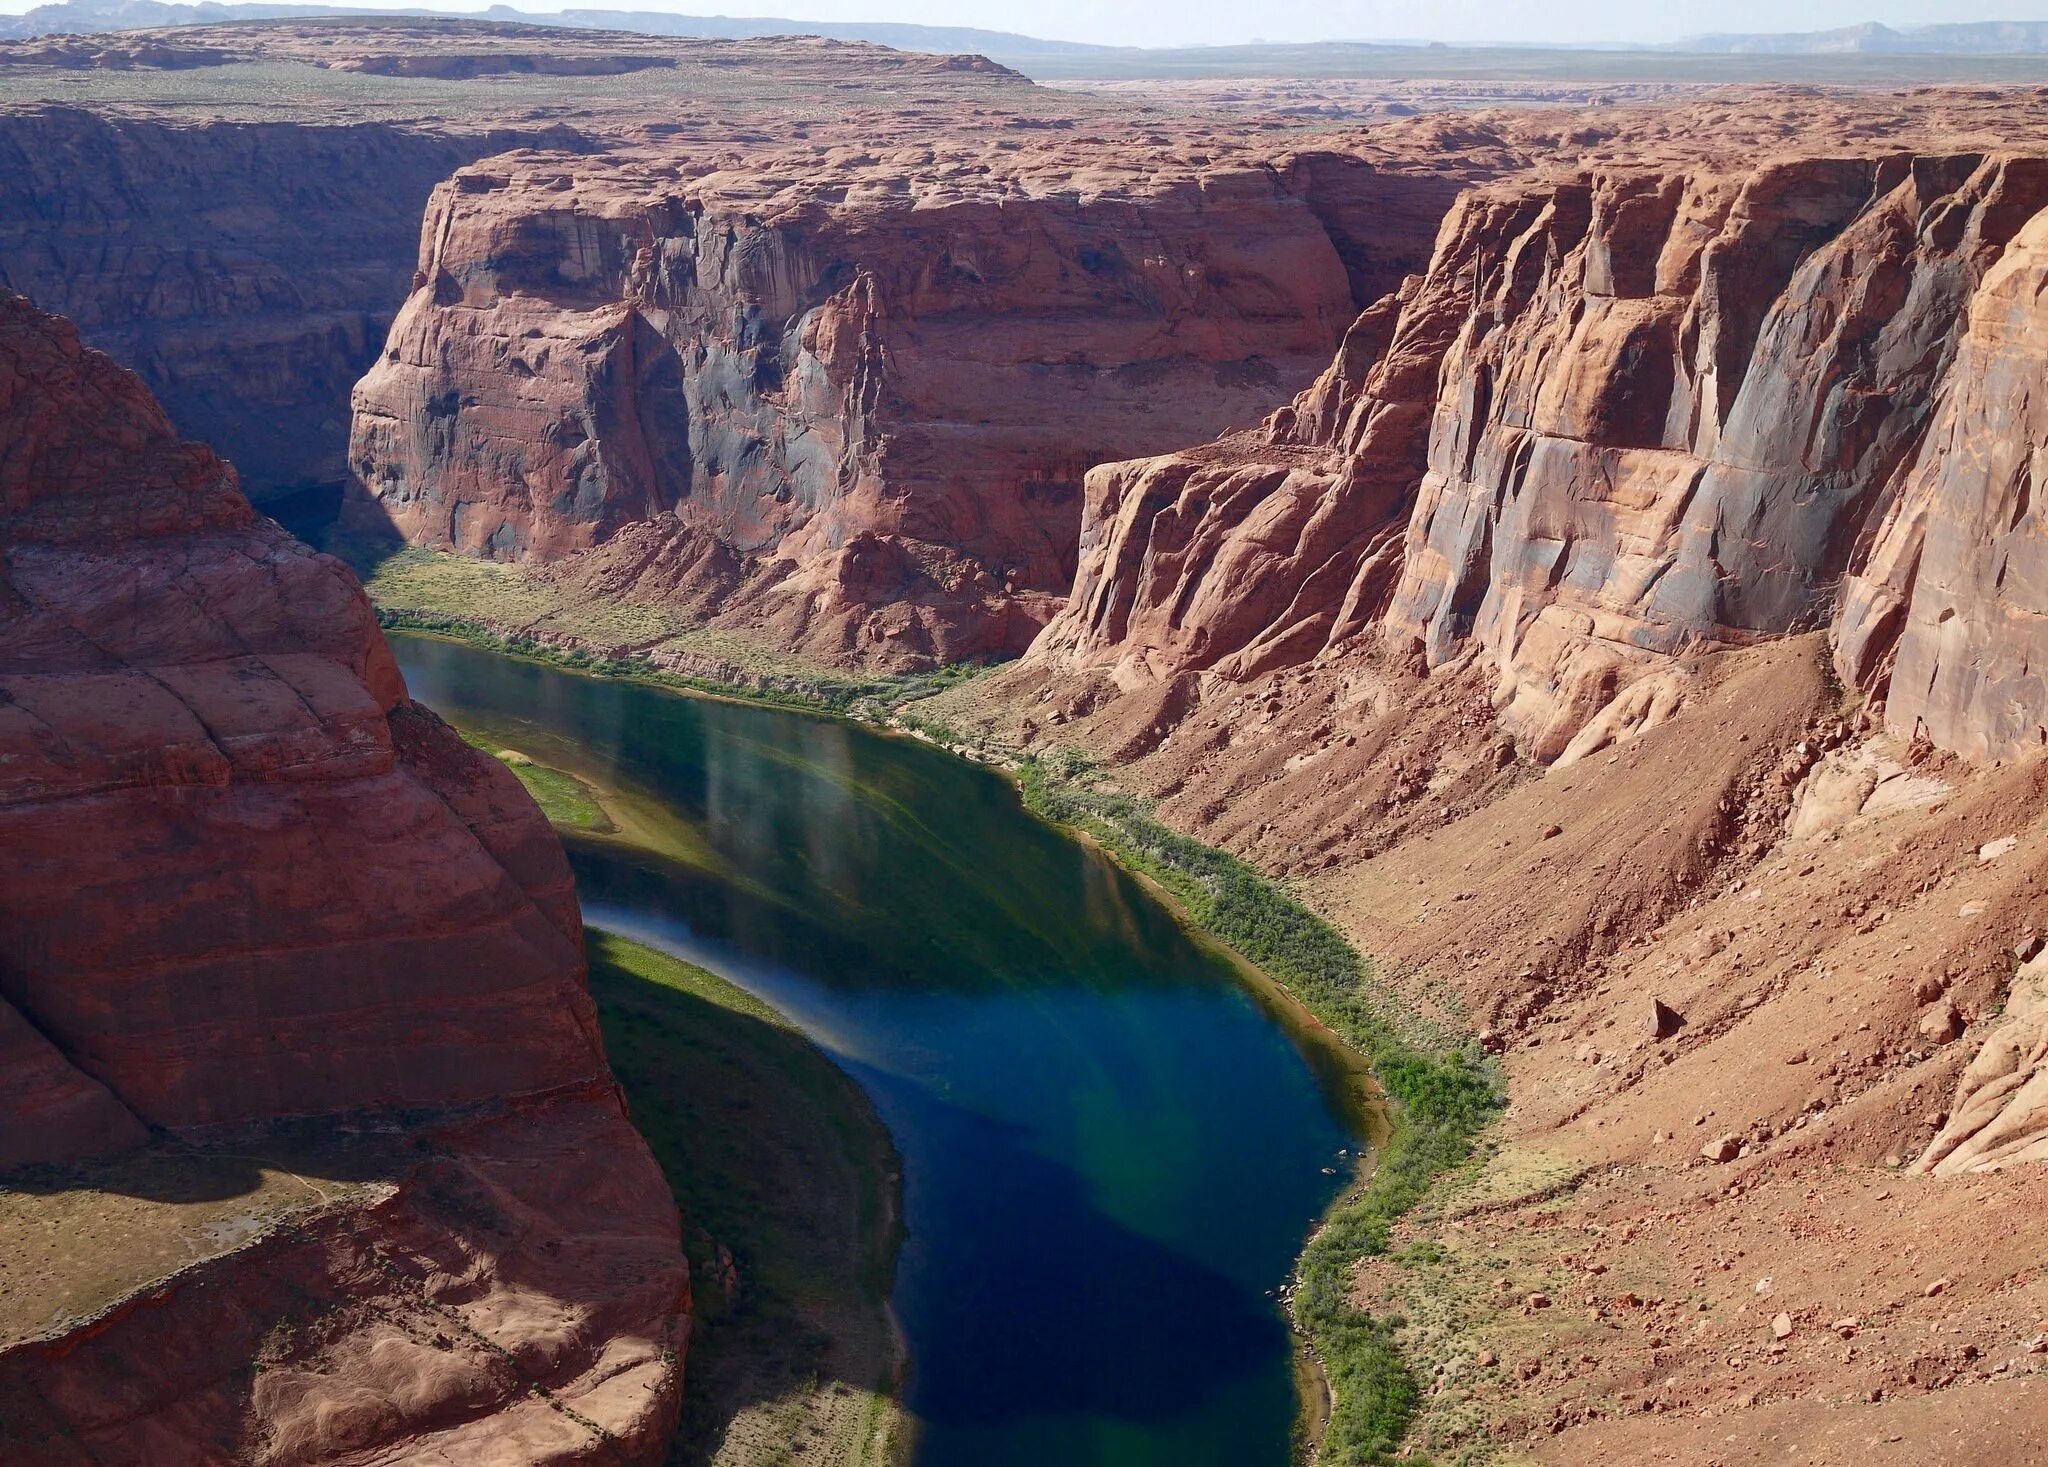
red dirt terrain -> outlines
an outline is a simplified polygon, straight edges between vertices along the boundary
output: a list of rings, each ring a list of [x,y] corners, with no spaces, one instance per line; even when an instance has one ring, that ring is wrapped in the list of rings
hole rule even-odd
[[[583,981],[581,920],[561,845],[512,775],[410,700],[361,590],[341,563],[310,551],[252,511],[219,458],[179,438],[137,379],[15,295],[0,296],[0,994],[0,1163],[15,1168],[0,1281],[0,1458],[12,1463],[384,1461],[398,1445],[448,1461],[657,1461],[677,1408],[687,1283],[673,1201],[610,1081]],[[166,1278],[148,1265],[153,1238],[105,1241],[147,1199],[165,1211],[243,1193],[247,1212],[208,1215]],[[159,1136],[157,1182],[128,1186],[95,1159]],[[318,1201],[271,1208],[259,1171],[291,1177]],[[223,1184],[219,1167],[238,1158],[251,1175]],[[287,1164],[274,1126],[297,1122]]]

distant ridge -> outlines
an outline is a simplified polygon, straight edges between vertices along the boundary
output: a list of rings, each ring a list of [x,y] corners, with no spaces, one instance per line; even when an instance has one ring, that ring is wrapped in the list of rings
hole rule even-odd
[[[1710,34],[1689,38],[1664,49],[1696,53],[1768,55],[1924,55],[1980,56],[2019,55],[2048,53],[2048,21],[1986,21],[1893,28],[1877,22],[1810,32]]]
[[[1907,71],[1980,62],[1996,69],[2000,58],[2048,57],[2048,21],[1955,22],[1896,28],[1877,22],[1805,32],[1711,33],[1662,44],[1509,43],[1455,46],[1412,38],[1158,48],[1099,45],[970,27],[883,22],[818,22],[771,16],[688,15],[657,11],[576,8],[549,12],[518,10],[500,2],[481,12],[421,5],[392,9],[286,0],[56,0],[15,16],[0,15],[0,40],[137,29],[274,20],[429,18],[476,20],[674,37],[741,40],[783,35],[812,35],[934,55],[976,54],[1027,68],[1035,78],[1246,76],[1578,76],[1609,79],[1719,81],[1808,79],[1785,71],[1807,57],[1822,65],[1886,69],[1883,58],[1899,58]],[[1938,75],[1842,75],[1834,80],[1955,80],[1944,72]],[[1758,74],[1729,72],[1754,57]],[[2035,76],[1999,76],[1989,79],[2035,81]]]
[[[876,43],[901,50],[941,54],[976,53],[995,58],[1093,54],[1115,49],[975,28],[886,23],[824,23],[772,17],[697,16],[645,11],[576,9],[547,13],[521,11],[499,4],[480,14],[428,7],[385,9],[299,3],[181,3],[177,0],[63,0],[35,7],[19,17],[0,16],[0,39],[22,39],[57,33],[90,34],[117,30],[279,19],[431,17],[457,17],[585,29],[623,30],[646,34],[694,38],[741,39],[797,34]]]

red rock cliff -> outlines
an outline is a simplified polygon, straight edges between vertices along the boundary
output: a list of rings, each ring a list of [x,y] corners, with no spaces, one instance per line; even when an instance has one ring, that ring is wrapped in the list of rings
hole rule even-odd
[[[1980,759],[2010,756],[2048,746],[2048,632],[2048,548],[2034,495],[2037,464],[2048,443],[2048,406],[2041,387],[2048,343],[2048,215],[2036,215],[2021,229],[1971,297],[1961,348],[1922,444],[1867,556],[1847,582],[1837,625],[1837,665],[1845,678],[1888,696],[1888,720],[1895,729]]]
[[[1874,584],[1850,598],[1851,613],[1914,596],[1937,623],[1929,577],[1992,577],[1972,592],[1981,625],[2011,626],[2025,581],[1995,592],[1998,568],[1976,569],[1984,525],[2026,511],[2012,496],[2018,470],[1992,454],[1941,452],[1970,414],[1985,435],[2031,442],[2022,424],[1985,423],[2026,401],[2019,385],[2032,248],[2015,239],[2048,198],[2048,163],[1972,153],[1770,163],[1748,173],[1609,170],[1473,191],[1447,218],[1430,268],[1354,324],[1335,365],[1259,432],[1159,460],[1101,466],[1089,476],[1081,568],[1070,612],[1054,621],[1032,655],[1063,667],[1105,669],[1126,689],[1195,671],[1234,681],[1307,662],[1369,628],[1410,644],[1430,666],[1477,652],[1505,724],[1539,760],[1568,753],[1590,724],[1664,717],[1679,695],[1684,652],[1738,645],[1828,621],[1838,585],[1868,565],[1871,533],[1897,500],[1880,553],[1892,589]],[[1933,668],[1933,643],[1910,618],[1897,665],[1959,709],[1976,695],[1984,660],[1958,659],[1964,629],[1947,630],[1944,668]],[[1928,716],[1910,693],[1892,714],[1979,752],[2011,744]],[[1919,538],[1937,501],[1939,532],[1923,566]],[[2009,553],[2023,561],[2029,535],[2015,535]]]
[[[720,618],[812,655],[899,665],[1021,650],[1071,584],[1080,476],[1099,459],[1181,443],[1257,413],[1314,373],[1355,308],[1353,289],[1381,289],[1419,261],[1452,185],[1333,156],[1208,168],[1149,153],[1021,146],[1001,139],[883,150],[817,149],[689,178],[687,161],[652,153],[592,161],[527,153],[469,168],[438,190],[428,212],[415,291],[356,396],[352,467],[380,509],[412,541],[513,561],[588,556],[607,593],[711,604]]]
[[[196,124],[50,108],[0,114],[0,283],[71,319],[90,342],[136,370],[182,432],[219,446],[258,501],[280,492],[344,481],[349,388],[371,362],[408,288],[418,221],[432,186],[462,164],[507,146],[542,141],[569,147],[577,136],[566,128],[415,127],[217,120]]]
[[[166,1131],[373,1110],[443,1117],[432,1157],[367,1217],[334,1216],[220,1261],[84,1330],[0,1351],[0,1457],[10,1462],[358,1460],[430,1432],[445,1433],[456,1458],[554,1421],[552,1402],[578,1401],[603,1433],[563,1425],[561,1461],[597,1451],[651,1461],[676,1407],[675,1331],[686,1285],[672,1201],[614,1094],[583,983],[580,918],[561,846],[511,774],[412,703],[355,580],[254,513],[211,451],[179,439],[139,381],[17,296],[0,295],[0,1048],[0,1165],[77,1161]],[[438,1354],[405,1325],[406,1315],[459,1318],[485,1345]],[[252,1380],[260,1343],[318,1318],[328,1322]],[[577,1175],[578,1156],[604,1157],[603,1178]]]
[[[345,479],[350,389],[374,359],[411,285],[422,213],[433,187],[461,165],[516,146],[580,150],[651,133],[711,139],[719,151],[813,114],[822,95],[852,111],[881,98],[902,108],[1030,92],[1029,83],[978,58],[923,56],[813,38],[710,41],[445,19],[367,18],[184,27],[0,46],[0,283],[75,321],[86,339],[138,372],[184,434],[207,440],[236,465],[244,487],[258,502],[312,486],[335,492]],[[81,86],[79,72],[124,73],[119,84]],[[886,122],[847,121],[870,137]],[[248,86],[249,64],[262,66],[262,87]],[[623,91],[609,79],[631,73],[636,84]]]

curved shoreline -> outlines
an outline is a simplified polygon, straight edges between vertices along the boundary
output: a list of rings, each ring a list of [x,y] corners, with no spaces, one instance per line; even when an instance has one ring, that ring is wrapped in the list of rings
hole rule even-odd
[[[852,1158],[880,1212],[873,1226],[874,1307],[884,1342],[871,1385],[847,1382],[862,1394],[854,1421],[838,1435],[843,1467],[899,1467],[909,1461],[915,1438],[914,1421],[903,1406],[910,1365],[906,1339],[889,1300],[904,1231],[901,1164],[891,1135],[862,1088],[803,1029],[762,998],[729,979],[673,952],[591,925],[586,927],[594,1000],[607,1027],[627,1021],[616,1006],[615,986],[623,973],[654,986],[667,986],[786,1032],[803,1045],[806,1057],[838,1078],[838,1109],[863,1139],[860,1156]],[[461,730],[465,739],[505,763],[537,799],[565,837],[618,843],[660,856],[683,856],[630,799],[587,773],[561,767],[473,730]],[[749,1448],[678,1439],[677,1448],[702,1460],[725,1467],[756,1467]],[[614,1068],[629,1093],[648,1082],[629,1054],[613,1053]],[[812,1411],[839,1415],[831,1386],[818,1385],[810,1391]],[[747,1360],[713,1357],[712,1367],[745,1373]],[[736,1062],[766,1068],[766,1051],[736,1053]],[[730,1269],[728,1245],[742,1240],[706,1236]],[[807,1321],[831,1335],[830,1316]],[[667,1148],[648,1136],[668,1171]],[[835,1345],[859,1353],[858,1342],[841,1337]],[[686,1371],[686,1432],[692,1375]],[[711,1348],[716,1349],[718,1320],[712,1319]],[[689,1182],[670,1176],[680,1195]],[[664,1119],[659,1102],[645,1109]],[[750,1282],[741,1274],[738,1292],[746,1292]]]
[[[1037,762],[968,745],[947,729],[902,712],[919,694],[908,685],[893,702],[874,696],[844,707],[784,689],[766,690],[740,685],[704,686],[704,680],[664,671],[644,658],[619,659],[594,649],[563,653],[559,643],[521,645],[464,618],[442,618],[430,629],[393,615],[389,629],[454,642],[564,671],[637,683],[666,692],[851,722],[920,742],[1006,775],[1029,813],[1101,852],[1146,885],[1188,932],[1230,960],[1231,970],[1303,1052],[1339,1056],[1345,1069],[1365,1077],[1364,1102],[1347,1110],[1366,1132],[1358,1171],[1306,1236],[1281,1304],[1291,1330],[1306,1346],[1290,1364],[1297,1382],[1297,1454],[1319,1460],[1321,1439],[1343,1406],[1382,1441],[1399,1441],[1414,1405],[1415,1390],[1388,1327],[1348,1304],[1348,1267],[1338,1267],[1337,1253],[1361,1257],[1384,1251],[1387,1228],[1420,1201],[1434,1180],[1462,1160],[1498,1096],[1485,1072],[1466,1052],[1432,1036],[1411,1036],[1358,991],[1343,996],[1364,1008],[1345,1021],[1322,1011],[1310,995],[1264,967],[1203,918],[1171,870],[1151,864],[1108,826],[1092,830],[1090,817],[1067,818],[1033,793],[1030,776]],[[1176,841],[1246,872],[1270,897],[1296,909],[1369,975],[1369,967],[1335,930],[1233,856],[1159,827]],[[1381,1071],[1389,1065],[1412,1081],[1425,1070],[1414,1104],[1405,1104],[1380,1084]],[[1363,1382],[1356,1399],[1341,1401],[1332,1375],[1349,1374]],[[1319,1319],[1305,1319],[1301,1296],[1313,1286]],[[1447,1111],[1437,1084],[1447,1074],[1458,1092]],[[1331,1365],[1332,1340],[1341,1336],[1347,1359]],[[1369,1448],[1345,1461],[1376,1461],[1385,1453]],[[1398,1152],[1401,1160],[1391,1171],[1380,1163]]]
[[[788,1443],[827,1438],[846,1467],[894,1467],[911,1433],[901,1399],[908,1354],[888,1301],[903,1233],[900,1164],[892,1137],[860,1087],[792,1021],[755,995],[700,965],[605,929],[590,927],[591,985],[613,1064],[641,1128],[676,1193],[701,1298],[702,1342],[693,1344],[676,1452],[680,1461],[728,1467],[765,1467],[784,1458]],[[833,1155],[832,1164],[784,1171],[770,1201],[730,1201],[745,1190],[720,1164],[747,1164],[793,1145],[798,1152]],[[794,1323],[824,1339],[804,1373],[769,1345]],[[832,1199],[851,1180],[863,1198],[852,1228],[835,1232]],[[710,1060],[724,1078],[714,1094],[697,1073]]]

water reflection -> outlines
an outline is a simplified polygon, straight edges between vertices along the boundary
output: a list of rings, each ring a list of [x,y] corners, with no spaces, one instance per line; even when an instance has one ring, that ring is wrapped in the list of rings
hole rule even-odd
[[[918,745],[836,722],[592,680],[435,641],[400,639],[400,658],[416,697],[505,744],[589,777],[645,817],[657,851],[590,836],[569,843],[589,919],[681,952],[763,995],[834,1052],[874,1099],[904,1158],[907,1232],[894,1301],[914,1357],[909,1404],[922,1421],[920,1467],[1283,1467],[1293,1407],[1286,1331],[1269,1298],[1338,1181],[1324,1171],[1352,1140],[1334,1070],[1316,1067],[1216,956],[1191,940],[1156,901],[1103,857],[1025,816],[1002,779]]]

